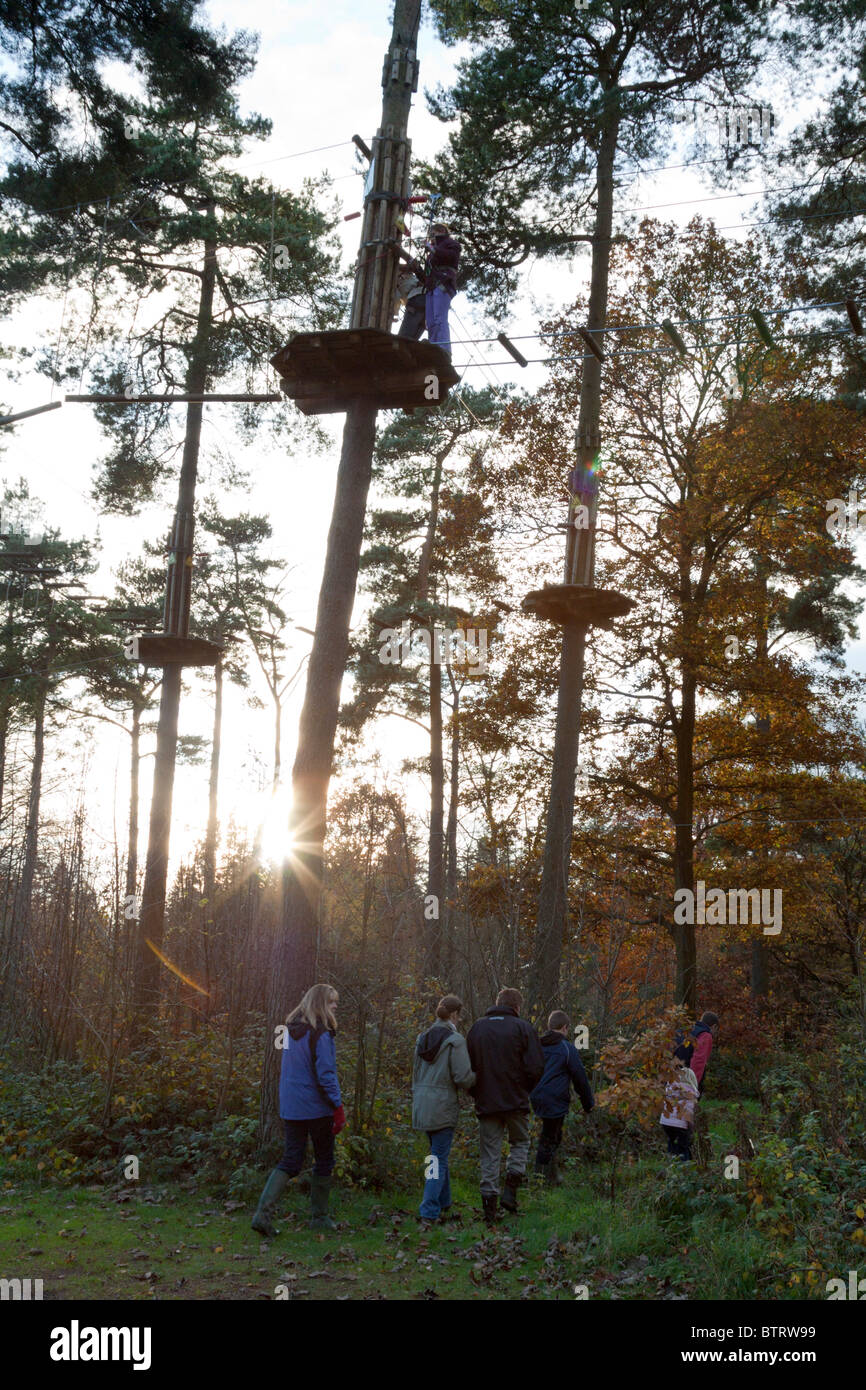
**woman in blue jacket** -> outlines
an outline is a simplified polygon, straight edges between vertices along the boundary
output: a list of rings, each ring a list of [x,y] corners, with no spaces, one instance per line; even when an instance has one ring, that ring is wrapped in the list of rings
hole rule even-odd
[[[570,1024],[568,1017],[563,1011],[556,1010],[548,1017],[548,1032],[540,1039],[545,1061],[545,1068],[541,1080],[529,1095],[534,1112],[542,1120],[542,1131],[539,1139],[535,1165],[536,1172],[550,1185],[560,1185],[562,1180],[557,1168],[556,1154],[562,1139],[563,1124],[569,1108],[572,1085],[578,1095],[585,1112],[591,1111],[594,1105],[594,1097],[577,1049],[568,1039]]]
[[[271,1238],[278,1234],[272,1223],[276,1204],[290,1178],[297,1176],[303,1165],[308,1138],[313,1141],[314,1165],[311,1180],[311,1229],[334,1230],[335,1224],[327,1212],[335,1157],[335,1138],[346,1123],[336,1068],[335,1046],[337,991],[330,986],[319,983],[311,988],[288,1018],[275,1044],[283,1048],[280,1084],[280,1115],[284,1122],[285,1148],[281,1161],[268,1178],[252,1222],[252,1229]]]

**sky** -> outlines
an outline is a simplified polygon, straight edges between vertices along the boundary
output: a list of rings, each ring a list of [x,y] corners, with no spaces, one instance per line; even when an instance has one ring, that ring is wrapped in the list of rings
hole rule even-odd
[[[369,144],[379,122],[381,64],[390,36],[389,0],[293,0],[288,4],[210,0],[206,12],[214,24],[254,31],[261,36],[257,68],[241,89],[242,110],[259,112],[274,121],[272,135],[237,162],[253,174],[260,172],[278,187],[297,189],[305,176],[329,172],[345,215],[361,210],[363,182],[351,137],[356,131]],[[251,472],[251,490],[235,498],[221,497],[223,508],[267,513],[275,531],[270,551],[290,564],[287,607],[296,626],[313,628],[338,458],[343,416],[320,417],[334,442],[326,455],[288,454],[272,447],[238,448],[232,436],[230,405],[205,407],[203,448],[223,447]],[[71,405],[23,423],[6,442],[0,473],[12,482],[23,474],[44,504],[46,520],[68,536],[98,534],[104,550],[96,592],[110,593],[110,570],[126,556],[138,553],[142,537],[166,532],[171,518],[164,507],[147,507],[138,519],[99,516],[90,497],[94,463],[101,450],[101,433],[86,405]],[[652,207],[659,217],[684,225],[696,210],[714,218],[732,236],[746,235],[746,224],[763,215],[757,195],[767,178],[759,169],[744,179],[745,196],[711,187],[705,165],[690,169],[667,167],[637,180],[620,199],[632,208]],[[266,809],[272,729],[270,711],[250,711],[242,691],[227,687],[226,726],[234,735],[224,740],[221,815],[252,827]],[[570,267],[530,263],[510,318],[497,324],[458,294],[451,327],[454,338],[488,336],[503,328],[513,335],[537,333],[538,318],[572,300],[584,284],[589,259],[581,253]],[[108,844],[116,821],[123,841],[129,739],[107,725],[94,725],[87,779],[103,793],[88,798],[87,814],[96,839]],[[420,83],[409,124],[414,155],[431,158],[444,141],[444,127],[427,112],[423,92],[451,82],[458,50],[444,48],[426,23],[419,39]],[[179,767],[176,780],[173,867],[203,833],[207,768]],[[543,380],[543,366],[521,371],[495,343],[471,349],[455,345],[455,363],[472,362],[464,378],[472,385],[512,383],[531,388]],[[390,719],[377,735],[386,766],[424,753],[424,734]],[[207,681],[194,676],[182,704],[181,732],[209,735],[213,705]],[[27,372],[0,393],[17,410],[45,402],[52,393],[44,378]],[[783,138],[817,98],[818,85],[795,106],[774,96],[775,138]],[[290,769],[304,682],[286,704],[283,721],[283,767]],[[63,350],[59,304],[41,314],[36,334]],[[271,809],[264,847],[277,855],[282,845],[286,800]],[[355,258],[360,225],[358,220],[340,224],[346,266]],[[58,766],[49,783],[59,816],[72,792]],[[666,167],[683,163],[685,131],[678,128],[675,145],[660,161]],[[152,759],[144,760],[141,809],[144,845]],[[411,804],[423,815],[424,782],[403,782]],[[298,632],[289,664],[292,669],[308,648],[310,639]],[[34,330],[33,318],[6,328],[7,337]],[[865,666],[862,639],[849,655],[855,670]],[[204,466],[200,497],[209,490],[208,468]],[[720,153],[710,140],[705,157]],[[176,410],[179,435],[185,412]],[[289,403],[263,409],[293,410]]]

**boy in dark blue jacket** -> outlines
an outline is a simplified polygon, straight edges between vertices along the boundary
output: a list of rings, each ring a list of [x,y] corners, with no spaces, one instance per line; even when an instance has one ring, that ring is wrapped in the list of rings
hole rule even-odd
[[[568,1112],[572,1084],[586,1113],[594,1107],[594,1099],[588,1079],[577,1049],[568,1039],[570,1024],[567,1014],[558,1010],[551,1013],[548,1019],[548,1031],[540,1038],[545,1060],[545,1068],[542,1078],[529,1096],[534,1111],[542,1123],[535,1164],[536,1173],[550,1185],[558,1185],[563,1181],[557,1170],[556,1152],[561,1142],[564,1119]]]

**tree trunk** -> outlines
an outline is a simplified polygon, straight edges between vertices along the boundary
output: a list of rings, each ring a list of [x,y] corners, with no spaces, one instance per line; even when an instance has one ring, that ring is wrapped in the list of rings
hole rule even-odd
[[[535,1015],[545,1016],[553,1006],[558,989],[564,937],[568,919],[567,899],[574,806],[574,782],[579,742],[580,705],[574,703],[575,693],[581,698],[586,629],[572,622],[564,624],[552,774],[547,816],[545,850],[539,899],[531,991]]]
[[[427,896],[434,899],[433,904],[425,906],[425,974],[438,978],[441,968],[442,916],[444,904],[444,772],[441,677],[441,663],[436,660],[436,643],[431,629],[431,648],[429,668],[430,758],[430,822]],[[431,910],[436,916],[426,916]]]
[[[282,706],[278,690],[275,687],[274,692],[275,715],[274,730],[274,761],[272,785],[272,791],[276,793],[280,785],[282,773],[281,756],[281,736]]]
[[[289,826],[293,850],[283,869],[280,919],[276,937],[276,955],[270,974],[269,1018],[275,1026],[315,981],[327,801],[342,682],[348,650],[350,622],[357,581],[367,495],[371,478],[376,408],[357,403],[348,410],[326,556],[292,778],[293,802]],[[280,1058],[271,1032],[266,1042],[262,1086],[260,1144],[265,1145],[274,1135]]]
[[[132,716],[130,763],[130,789],[128,819],[128,834],[126,864],[125,893],[126,898],[135,896],[137,887],[138,864],[140,753],[140,731],[142,708],[137,704],[133,706]]]
[[[204,854],[204,896],[208,901],[209,915],[213,914],[213,901],[215,890],[216,858],[218,834],[218,790],[221,747],[221,728],[223,704],[223,672],[221,658],[215,664],[215,701],[209,783],[208,819],[206,832]]]
[[[163,936],[182,670],[178,664],[165,666],[162,682],[146,865],[138,933],[135,1000],[138,1010],[157,1010],[159,1003],[160,969]],[[191,589],[195,495],[202,420],[202,403],[190,402],[187,407],[185,439],[166,588],[164,631],[171,635],[188,636]],[[209,348],[217,263],[217,242],[208,240],[205,244],[196,334],[192,344],[186,380],[186,391],[191,394],[204,394],[208,380]]]
[[[769,992],[769,954],[767,941],[760,928],[761,934],[752,940],[751,955],[750,992],[753,999],[764,1001]],[[768,655],[768,588],[766,571],[759,560],[756,565],[762,601],[758,619],[757,644],[757,667],[760,679],[767,677]],[[766,880],[769,855],[765,829],[765,837],[760,847],[761,887]],[[760,705],[756,714],[767,717],[770,710]]]
[[[750,991],[752,999],[764,1000],[769,991],[769,961],[766,941],[763,935],[752,940],[751,956]]]
[[[0,825],[2,825],[3,815],[3,798],[5,786],[5,769],[7,742],[10,718],[10,712],[5,700],[0,707]]]
[[[292,776],[293,804],[290,821],[294,852],[283,869],[281,909],[268,1011],[274,1023],[315,979],[328,789],[364,527],[367,495],[371,478],[377,407],[358,399],[347,410],[336,491]],[[396,204],[381,194],[408,195],[409,153],[406,137],[413,83],[417,78],[415,52],[422,0],[395,0],[391,42],[384,65],[381,125],[373,143],[376,198],[366,198],[350,325],[390,330],[397,260],[384,245],[393,238]],[[279,1058],[271,1033],[266,1042],[262,1082],[260,1145],[269,1142],[274,1132]]]
[[[546,1013],[557,995],[564,939],[568,921],[568,892],[574,812],[574,778],[579,742],[586,633],[586,628],[572,622],[564,624],[551,779],[536,934],[530,982],[531,998],[535,1013]],[[597,199],[587,323],[590,328],[603,328],[607,310],[609,263],[613,213],[613,175],[619,128],[619,115],[613,110],[601,138],[597,166]],[[599,447],[601,371],[597,358],[591,354],[583,361],[578,432],[578,457],[585,462],[593,459]],[[595,521],[598,501],[597,494],[579,494],[579,500],[590,508],[591,526],[579,531],[572,528],[572,511],[568,513],[565,583],[593,585]]]
[[[446,947],[445,972],[449,980],[453,970],[454,956],[454,932],[456,923],[457,875],[457,837],[459,794],[459,703],[460,695],[449,669],[453,698],[451,722],[450,779],[448,817],[446,831],[446,875],[445,894],[446,898],[443,933]]]
[[[425,901],[422,934],[424,975],[438,976],[441,966],[441,951],[444,875],[444,770],[442,736],[441,672],[438,668],[435,625],[429,612],[425,614],[421,613],[430,623],[430,652],[428,694],[430,725],[430,821],[428,845],[428,876],[426,897],[435,899],[433,905]],[[440,490],[445,454],[436,455],[426,532],[419,559],[416,593],[419,606],[428,606],[430,597],[430,575],[438,521]]]
[[[683,673],[681,715],[676,735],[677,753],[677,787],[674,868],[675,889],[684,888],[694,892],[694,776],[695,682],[688,670]],[[691,923],[674,924],[673,931],[676,955],[675,1002],[694,1012],[697,1003],[696,942],[694,919]]]
[[[322,582],[292,778],[293,803],[290,827],[294,842],[292,859],[283,873],[283,890],[281,967],[278,971],[280,1008],[314,983],[319,898],[321,889],[327,800],[342,684],[348,652],[350,623],[356,588],[367,496],[371,477],[376,408],[359,403],[348,410]]]
[[[39,820],[44,753],[44,732],[46,688],[41,686],[34,697],[34,719],[33,752],[24,838],[22,869],[14,900],[9,934],[10,944],[6,962],[3,998],[10,1000],[14,1012],[21,973],[25,942],[29,933],[32,914],[32,898],[38,854]]]
[[[16,915],[19,919],[19,942],[29,927],[32,905],[32,897],[38,853],[39,820],[44,752],[44,728],[46,692],[44,688],[36,695],[34,713],[34,743],[25,834],[24,857],[19,888],[19,905]]]

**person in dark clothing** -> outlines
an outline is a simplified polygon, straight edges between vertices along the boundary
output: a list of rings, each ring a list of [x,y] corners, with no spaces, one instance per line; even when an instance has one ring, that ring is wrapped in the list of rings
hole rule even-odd
[[[564,1119],[568,1112],[572,1084],[587,1114],[593,1109],[594,1099],[588,1079],[577,1049],[568,1039],[570,1024],[568,1015],[557,1009],[548,1017],[548,1031],[540,1038],[545,1061],[545,1069],[541,1080],[531,1093],[530,1100],[533,1110],[542,1122],[535,1163],[536,1173],[550,1185],[558,1185],[563,1181],[557,1169],[556,1153],[561,1142]]]
[[[681,1031],[676,1034],[674,1051],[673,1055],[694,1073],[699,1089],[699,1096],[703,1093],[706,1068],[712,1051],[713,1045],[718,1036],[719,1020],[715,1013],[707,1011],[703,1013],[700,1020],[696,1023],[687,1038]]]
[[[489,1226],[495,1222],[500,1191],[499,1180],[503,1141],[507,1131],[509,1147],[502,1203],[504,1209],[517,1213],[516,1195],[525,1173],[529,1147],[529,1094],[544,1072],[544,1056],[537,1034],[530,1024],[518,1016],[523,1000],[518,990],[506,988],[499,991],[496,1005],[472,1025],[467,1038],[468,1052],[477,1081],[471,1091],[479,1120],[480,1144],[481,1190],[484,1219]]]
[[[401,323],[397,336],[417,341],[422,336],[426,326],[426,295],[423,279],[408,268],[400,272],[397,281],[397,294],[405,306]]]
[[[461,247],[459,242],[451,237],[447,225],[439,223],[431,228],[432,241],[427,243],[428,253],[428,272],[426,282],[426,322],[429,341],[442,347],[450,359],[451,353],[450,327],[448,319],[451,302],[457,290],[457,272]]]
[[[402,250],[398,252],[408,271],[423,283],[426,326],[428,341],[441,347],[451,357],[450,329],[448,319],[451,302],[457,290],[457,273],[461,248],[459,241],[451,237],[446,224],[437,223],[431,227],[431,239],[425,243],[427,254],[426,267]],[[423,329],[419,324],[416,289],[406,295],[406,308],[398,336],[419,338]],[[408,282],[398,279],[398,293],[404,298],[401,282],[408,289]]]
[[[308,1139],[313,1142],[314,1164],[311,1180],[311,1229],[335,1230],[335,1224],[327,1212],[335,1155],[335,1138],[346,1122],[337,1073],[335,1047],[337,991],[329,985],[317,984],[307,991],[300,1003],[288,1016],[284,1029],[279,1098],[281,1117],[284,1123],[285,1145],[283,1157],[268,1178],[252,1222],[255,1231],[272,1239],[277,1233],[272,1221],[277,1202],[289,1180],[300,1172],[303,1165]]]

